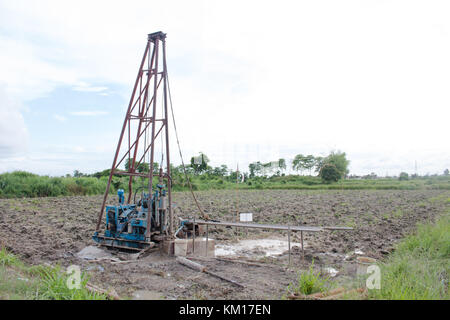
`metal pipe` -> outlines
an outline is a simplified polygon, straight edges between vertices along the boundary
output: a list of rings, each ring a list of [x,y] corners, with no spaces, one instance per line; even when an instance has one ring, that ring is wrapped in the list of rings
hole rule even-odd
[[[172,195],[171,191],[172,187],[171,174],[170,163],[169,140],[168,112],[167,105],[167,75],[166,52],[166,48],[165,37],[162,41],[163,47],[163,71],[164,83],[163,88],[164,110],[165,123],[166,143],[166,172],[169,178],[167,181],[168,200],[169,222],[169,236],[172,236],[173,232],[173,228],[174,222],[172,208]]]
[[[210,221],[200,220],[196,220],[196,224],[201,225],[208,225],[225,226],[253,228],[265,229],[280,230],[288,230],[288,226],[281,225],[256,224],[245,223],[225,222]],[[325,230],[321,227],[305,226],[289,226],[292,232],[293,231],[319,232]]]
[[[155,61],[154,59],[155,64],[154,71],[155,69],[154,85],[153,98],[154,96],[153,103],[153,110],[152,114],[153,114],[152,118],[153,118],[151,133],[150,141],[154,142],[155,132],[155,123],[154,119],[156,119],[157,88],[158,70],[159,45],[159,38],[156,38],[154,43]],[[149,182],[149,197],[151,200],[153,180],[154,158],[154,143],[152,143],[150,154]],[[150,238],[151,233],[150,232],[150,228],[147,228],[146,233],[146,238]]]
[[[182,230],[184,226],[182,226],[184,225],[180,226],[174,234],[174,237],[177,238],[177,234],[180,233],[178,232]]]

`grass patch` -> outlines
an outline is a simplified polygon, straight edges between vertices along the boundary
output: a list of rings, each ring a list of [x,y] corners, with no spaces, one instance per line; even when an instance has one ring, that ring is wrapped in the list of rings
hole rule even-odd
[[[313,270],[314,265],[314,261],[313,261],[308,271],[300,273],[296,283],[292,283],[288,285],[287,290],[288,294],[301,295],[307,295],[312,294],[318,292],[324,292],[328,289],[328,285],[329,277],[323,277],[320,271],[316,272]]]
[[[2,248],[0,251],[0,299],[29,300],[29,299],[42,300],[106,300],[106,295],[94,293],[86,289],[88,278],[86,274],[82,273],[80,287],[79,289],[69,289],[67,282],[70,275],[66,274],[59,265],[55,267],[47,266],[27,266],[13,254]]]
[[[376,299],[403,300],[404,299],[413,300],[432,299],[430,300],[445,299],[450,299],[450,295],[448,286],[450,271],[450,210],[446,214],[434,223],[419,225],[416,233],[407,237],[397,245],[396,250],[391,254],[386,262],[379,264],[381,269],[381,290],[369,290],[369,298]]]
[[[22,264],[18,258],[14,255],[13,254],[8,252],[3,246],[0,251],[0,265],[1,267],[12,266],[21,266]]]

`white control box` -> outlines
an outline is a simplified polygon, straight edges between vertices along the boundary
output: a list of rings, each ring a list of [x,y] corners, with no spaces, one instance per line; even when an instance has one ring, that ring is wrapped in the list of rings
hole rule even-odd
[[[253,214],[251,213],[240,213],[240,221],[243,222],[252,222],[253,220]]]

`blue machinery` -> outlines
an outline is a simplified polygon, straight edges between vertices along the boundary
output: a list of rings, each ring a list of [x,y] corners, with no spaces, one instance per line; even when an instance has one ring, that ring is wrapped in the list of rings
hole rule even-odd
[[[165,186],[159,183],[150,200],[148,193],[142,192],[139,200],[133,204],[125,204],[124,190],[118,189],[118,205],[114,206],[106,206],[106,230],[102,236],[97,230],[92,238],[97,242],[103,245],[120,249],[139,250],[152,247],[155,243],[149,240],[146,236],[148,226],[147,219],[150,213],[150,234],[164,235],[167,231],[167,221],[166,217],[167,207],[167,200]],[[160,239],[163,238],[154,236],[153,238]],[[136,191],[134,199],[136,200]]]

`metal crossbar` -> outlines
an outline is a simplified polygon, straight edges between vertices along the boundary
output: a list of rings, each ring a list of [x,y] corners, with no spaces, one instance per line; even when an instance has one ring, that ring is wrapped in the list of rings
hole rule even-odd
[[[289,261],[289,267],[291,264],[291,231],[299,231],[301,234],[301,241],[302,259],[304,259],[304,249],[303,232],[318,232],[328,230],[354,230],[350,227],[337,227],[333,226],[329,227],[299,226],[263,224],[248,223],[228,222],[214,221],[196,220],[195,218],[187,222],[193,224],[193,248],[195,244],[195,225],[206,225],[206,243],[208,243],[209,234],[208,236],[208,225],[221,226],[229,226],[233,227],[254,228],[262,229],[281,230],[288,230],[288,239]],[[206,244],[206,257],[208,254],[208,247]]]
[[[207,225],[230,226],[234,227],[255,228],[263,229],[282,230],[300,231],[311,232],[318,232],[326,230],[353,230],[353,228],[347,227],[324,227],[302,226],[287,226],[283,225],[261,224],[257,224],[229,222],[209,221],[199,220],[195,220],[195,224],[202,225]],[[188,222],[193,223],[193,220]]]

